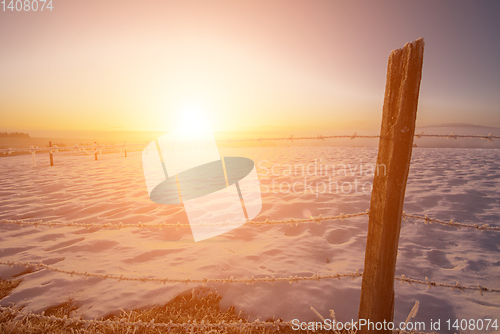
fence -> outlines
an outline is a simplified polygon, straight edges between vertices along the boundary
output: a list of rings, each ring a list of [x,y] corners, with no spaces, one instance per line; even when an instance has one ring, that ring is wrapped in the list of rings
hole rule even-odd
[[[0,223],[5,224],[13,224],[31,226],[37,227],[41,226],[56,227],[78,227],[90,229],[107,229],[140,228],[157,228],[161,230],[162,228],[175,227],[176,229],[183,228],[189,228],[192,226],[214,226],[241,225],[236,223],[226,222],[214,223],[192,224],[170,223],[148,224],[139,223],[137,224],[107,224],[85,223],[76,223],[72,222],[66,223],[51,222],[1,219]],[[369,209],[364,212],[349,214],[342,214],[334,216],[324,216],[320,215],[316,217],[294,219],[292,218],[278,220],[252,221],[246,222],[246,225],[254,225],[258,226],[269,225],[284,225],[297,226],[301,223],[315,222],[319,225],[324,221],[342,220],[354,217],[369,215]],[[409,218],[413,218],[419,220],[423,220],[426,225],[434,223],[446,226],[456,227],[458,229],[465,228],[474,229],[482,231],[500,231],[500,227],[490,226],[487,224],[469,224],[459,223],[452,220],[447,221],[429,217],[428,215],[422,216],[414,214],[407,214],[403,211],[402,217],[405,221]]]
[[[94,155],[97,161],[98,154],[102,154],[102,149],[119,149],[124,152],[124,156],[127,157],[127,148],[133,147],[137,147],[144,148],[144,144],[137,144],[127,145],[125,141],[122,145],[98,145],[95,141],[94,145],[85,145],[81,146],[76,144],[72,147],[59,147],[56,145],[53,146],[51,141],[49,141],[49,146],[40,148],[40,147],[31,146],[30,148],[16,148],[0,149],[0,153],[4,154],[19,153],[31,153],[33,166],[36,166],[36,152],[49,152],[50,166],[54,165],[53,159],[53,155],[61,151],[65,152],[65,151],[73,153],[82,152],[88,155]]]
[[[48,270],[73,276],[92,277],[122,281],[153,282],[165,284],[170,283],[195,284],[220,283],[244,283],[248,284],[288,282],[291,284],[303,281],[317,281],[327,279],[357,278],[362,277],[361,299],[359,319],[369,319],[374,322],[392,321],[394,300],[394,281],[410,284],[425,285],[429,288],[448,288],[461,291],[476,291],[481,294],[486,293],[500,293],[500,289],[488,287],[437,282],[431,281],[426,276],[424,280],[394,275],[401,220],[413,219],[422,221],[426,224],[434,223],[456,228],[465,228],[487,231],[500,232],[500,227],[478,224],[467,224],[441,220],[415,214],[406,214],[402,209],[413,140],[425,137],[446,138],[450,139],[465,138],[482,139],[491,141],[500,137],[491,135],[440,135],[414,134],[416,113],[423,57],[423,40],[419,39],[399,50],[394,50],[389,59],[388,72],[381,134],[376,136],[355,134],[351,136],[343,135],[307,137],[285,137],[227,140],[218,143],[227,143],[251,141],[272,141],[323,140],[337,138],[380,138],[377,164],[389,165],[389,177],[375,174],[370,209],[365,212],[333,216],[261,221],[249,221],[248,224],[260,226],[286,224],[294,226],[304,223],[319,223],[369,215],[368,240],[366,250],[364,271],[339,274],[303,276],[243,278],[167,278],[133,277],[64,270],[43,263],[0,261],[0,265],[21,266]],[[0,310],[25,317],[41,319],[69,324],[97,324],[155,328],[213,329],[272,328],[277,329],[290,326],[290,322],[274,321],[268,322],[202,323],[147,323],[141,322],[85,320],[77,318],[58,318],[41,314],[26,313],[16,309],[0,306]],[[192,225],[179,223],[143,224],[91,224],[14,220],[2,220],[0,223],[33,226],[95,228],[103,229],[144,228],[184,228]],[[53,147],[40,149],[33,147],[29,149],[0,150],[3,154],[22,150],[32,153],[34,159],[36,151],[48,151],[51,156],[59,148]],[[97,159],[97,151],[108,147],[96,145],[88,148],[93,150]],[[112,146],[124,148],[126,157],[126,146],[124,145]],[[86,148],[74,147],[73,149],[86,150]],[[228,223],[221,222],[215,225],[223,225]]]
[[[94,159],[98,161],[98,155],[102,154],[103,149],[119,149],[123,152],[125,157],[127,157],[127,148],[132,148],[147,149],[147,145],[139,144],[132,144],[110,145],[97,145],[85,146],[75,145],[71,148],[65,147],[58,147],[49,142],[49,147],[40,148],[32,146],[29,148],[14,148],[0,149],[0,153],[4,154],[21,153],[32,153],[32,165],[37,167],[36,158],[36,152],[48,152],[49,156],[50,166],[54,166],[53,155],[61,151],[75,153],[82,152],[88,155],[94,155]],[[346,138],[350,139],[363,138],[380,138],[380,135],[359,135],[355,133],[352,135],[333,135],[327,136],[319,135],[315,136],[297,137],[292,136],[288,137],[255,138],[237,139],[217,140],[217,144],[221,147],[230,144],[249,142],[281,141],[310,140],[319,140],[324,141],[327,139],[339,139]],[[414,134],[414,138],[418,139],[426,137],[431,138],[437,138],[456,139],[460,138],[471,139],[479,139],[491,142],[495,139],[500,139],[500,136],[493,135],[490,133],[487,135],[463,135],[452,133],[446,135],[432,134],[425,134],[422,132],[418,134]]]
[[[289,282],[291,284],[306,281],[318,281],[328,279],[358,278],[364,275],[358,271],[340,274],[301,276],[278,277],[222,278],[189,278],[181,279],[171,278],[131,277],[123,275],[103,274],[65,270],[42,263],[7,261],[0,261],[0,265],[19,266],[35,269],[44,269],[72,276],[91,277],[120,281],[151,282],[162,284],[172,283],[191,284],[223,283],[228,284],[244,283],[248,284]],[[204,323],[149,323],[145,322],[86,320],[78,318],[61,318],[26,312],[10,307],[0,307],[1,311],[29,318],[34,318],[66,324],[80,324],[84,325],[95,324],[106,326],[114,325],[144,328],[157,328],[168,329],[181,328],[187,330],[198,329],[202,330],[215,329],[242,329],[246,328],[255,329],[259,328],[276,329],[291,326],[291,322],[275,321],[264,322]],[[5,224],[13,224],[37,227],[71,227],[100,229],[149,228],[188,228],[190,224],[173,224],[169,223],[153,224],[102,224],[64,223],[37,221],[15,220],[7,220],[3,219],[0,223]],[[500,289],[487,287],[479,285],[463,285],[458,282],[452,283],[447,283],[431,281],[426,276],[423,280],[408,277],[403,273],[400,277],[395,275],[394,280],[403,283],[422,285],[432,288],[446,288],[459,291],[476,291],[481,294],[486,293],[500,293]],[[303,219],[291,219],[256,221],[250,221],[247,223],[258,226],[277,225],[285,225],[296,226],[300,224],[329,222],[370,215],[368,211],[352,214],[342,214],[334,216],[320,216]],[[440,224],[448,227],[473,229],[481,231],[491,231],[500,232],[500,227],[490,226],[483,224],[467,224],[451,221],[446,221],[434,218],[412,214],[403,213],[403,220],[413,219],[422,221],[426,224]],[[222,221],[221,225],[229,224]]]
[[[53,146],[49,141],[49,147],[36,147],[32,146],[29,148],[8,148],[0,149],[0,153],[4,154],[19,153],[28,153],[35,154],[41,152],[57,153],[61,151],[76,152],[83,152],[90,155],[96,152],[100,152],[104,149],[118,149],[125,150],[132,147],[144,149],[148,144],[138,144],[102,145],[80,145],[76,144],[72,147],[63,147]],[[324,141],[328,139],[373,139],[380,138],[380,135],[358,135],[357,132],[352,135],[334,135],[322,136],[324,135],[295,137],[292,135],[288,137],[251,138],[235,139],[215,140],[219,144],[227,144],[249,142],[284,141],[289,141],[291,142],[305,140],[319,140]],[[424,138],[437,138],[456,139],[460,138],[471,139],[479,139],[491,142],[495,139],[500,139],[500,136],[490,134],[486,135],[464,135],[452,133],[448,134],[426,134],[422,132],[413,136],[417,139]]]
[[[354,279],[363,276],[359,271],[339,274],[303,276],[248,278],[191,278],[179,279],[171,278],[131,277],[122,275],[104,274],[64,270],[42,263],[6,261],[0,261],[0,265],[19,266],[35,269],[44,269],[72,276],[91,277],[120,281],[151,282],[162,284],[172,283],[191,284],[223,283],[228,284],[244,283],[248,284],[289,282],[291,284],[306,281],[318,281],[328,279],[335,279],[340,280],[346,278]],[[0,307],[0,311],[29,318],[33,318],[65,324],[80,324],[85,325],[96,324],[106,326],[113,325],[156,329],[154,328],[170,329],[179,328],[187,330],[198,329],[202,330],[215,329],[256,329],[260,328],[277,329],[292,326],[291,322],[284,322],[280,320],[261,322],[257,320],[253,322],[213,323],[165,323],[120,321],[86,320],[79,318],[47,316],[23,311],[10,307]],[[125,228],[174,228],[189,227],[189,224],[171,224],[167,223],[155,224],[87,224],[16,220],[0,220],[1,224],[13,224],[37,227],[72,227],[105,229],[114,228],[118,230]],[[432,288],[446,288],[459,291],[476,291],[481,294],[486,293],[500,293],[500,289],[486,287],[479,285],[463,285],[458,282],[452,283],[447,283],[431,281],[426,276],[423,280],[406,277],[403,273],[400,277],[395,275],[394,280],[403,283],[422,285]],[[342,214],[335,216],[321,216],[304,219],[288,219],[267,221],[251,221],[247,223],[259,226],[286,224],[293,226],[306,223],[317,223],[328,222],[369,215],[368,211],[352,214]],[[465,228],[483,231],[494,231],[499,232],[500,228],[486,225],[457,223],[452,220],[446,221],[424,216],[403,213],[404,220],[411,219],[421,220],[428,224],[434,223],[456,228]]]
[[[72,276],[95,277],[103,279],[111,279],[121,281],[155,282],[164,284],[169,283],[181,283],[185,284],[194,283],[242,283],[253,284],[259,282],[267,282],[271,283],[280,282],[298,283],[300,281],[317,281],[325,279],[357,278],[364,276],[359,271],[341,274],[323,275],[315,275],[303,277],[294,276],[284,277],[245,278],[241,279],[236,279],[233,277],[223,279],[217,278],[189,278],[183,279],[161,278],[137,277],[128,277],[123,275],[119,276],[110,274],[101,274],[64,270],[41,263],[5,261],[0,261],[1,265],[32,267],[67,274]],[[40,226],[53,227],[73,227],[107,229],[112,228],[120,230],[123,228],[158,228],[169,227],[171,228],[190,227],[190,224],[170,224],[166,223],[158,224],[97,224],[42,222],[43,221],[32,222],[21,220],[0,220],[1,224],[12,224],[32,226],[36,227]],[[290,224],[290,226],[297,226],[304,223],[315,223],[319,224],[323,221],[343,220],[345,219],[369,215],[369,210],[365,210],[367,211],[353,214],[342,214],[335,216],[321,216],[304,219],[287,219],[271,221],[250,221],[246,224],[261,226],[269,225]],[[466,290],[477,291],[481,294],[484,292],[492,292],[499,293],[500,289],[480,286],[465,286],[458,283],[453,284],[430,281],[427,277],[423,280],[409,278],[403,274],[400,276],[395,276],[393,280],[409,283],[409,285],[416,284],[427,285],[429,288],[434,287],[444,287],[464,291]],[[451,227],[473,229],[483,231],[493,231],[500,232],[500,227],[495,227],[487,225],[457,223],[452,220],[448,221],[412,214],[407,214],[403,211],[403,218],[405,221],[409,218],[418,220],[422,220],[427,224],[433,223]],[[220,225],[232,224],[230,223],[220,223]]]

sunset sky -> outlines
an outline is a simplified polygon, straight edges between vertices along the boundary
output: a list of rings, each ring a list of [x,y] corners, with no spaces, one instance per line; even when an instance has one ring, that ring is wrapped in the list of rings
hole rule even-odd
[[[458,122],[500,127],[500,1],[341,1],[325,0],[179,1],[149,0],[145,1],[53,0],[53,11],[35,12],[0,11],[0,130],[36,133],[95,130],[115,130],[168,131],[172,116],[194,106],[208,113],[214,130],[236,130],[266,126],[340,130],[350,128],[360,130],[379,129],[380,124],[388,58],[390,51],[423,36],[426,44],[417,125]]]

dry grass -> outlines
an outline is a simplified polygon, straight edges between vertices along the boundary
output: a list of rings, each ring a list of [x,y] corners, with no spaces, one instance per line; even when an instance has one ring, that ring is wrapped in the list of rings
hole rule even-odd
[[[137,310],[124,311],[118,315],[111,315],[99,320],[106,320],[119,321],[123,319],[128,322],[149,322],[154,319],[154,323],[185,323],[192,321],[210,323],[228,322],[248,321],[242,317],[241,312],[237,315],[233,306],[226,311],[222,312],[219,306],[221,296],[208,288],[199,288],[184,292],[163,306],[155,306],[146,310]],[[40,334],[51,333],[59,334],[96,333],[136,334],[155,333],[167,333],[167,328],[151,328],[127,326],[119,326],[111,324],[106,325],[93,323],[89,325],[75,324],[64,325],[60,322],[48,320],[24,317],[18,317],[8,312],[0,312],[0,333]],[[279,330],[262,328],[258,329],[253,328],[208,330],[204,329],[194,329],[187,331],[182,328],[171,329],[168,333],[207,333],[214,334],[218,333],[239,334],[259,333],[263,334],[280,333],[313,333],[312,331],[294,331],[290,326]],[[48,316],[54,316],[59,318],[68,317],[74,317],[74,311],[79,309],[71,300],[63,304],[47,309],[44,314]],[[21,280],[0,280],[0,299],[4,298],[16,287],[20,284]],[[317,331],[316,333],[338,333],[334,331]],[[272,322],[275,319],[267,319]]]
[[[10,293],[10,291],[11,291],[20,284],[21,280],[17,279],[15,280],[0,280],[0,299],[2,299]]]
[[[124,311],[118,315],[111,315],[101,320],[109,319],[116,321],[123,319],[130,322],[142,321],[149,322],[154,319],[155,323],[185,323],[189,321],[217,323],[223,321],[227,322],[246,321],[241,315],[236,313],[233,307],[224,312],[220,311],[219,304],[221,296],[206,288],[186,291],[163,306],[156,306],[146,310],[136,310]],[[138,327],[95,324],[87,326],[73,324],[64,326],[58,322],[29,318],[16,319],[14,315],[2,311],[0,315],[0,333],[55,333],[60,334],[73,333],[132,333],[136,334],[151,333],[163,333],[167,330],[160,328],[152,329]],[[48,316],[52,315],[60,318],[74,316],[74,311],[78,308],[69,300],[68,302],[61,305],[47,309],[44,314]],[[284,328],[279,331],[268,329],[248,329],[240,329],[213,330],[209,333],[294,333],[290,328]],[[2,299],[20,283],[20,279],[11,281],[0,281],[0,295]],[[184,329],[176,328],[169,332],[174,333],[186,333]],[[207,330],[197,329],[188,333],[203,333]]]

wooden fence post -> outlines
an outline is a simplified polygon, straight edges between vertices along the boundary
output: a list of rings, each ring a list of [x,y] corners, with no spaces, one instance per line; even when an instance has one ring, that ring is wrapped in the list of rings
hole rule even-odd
[[[94,141],[95,151],[95,160],[96,162],[98,160],[97,155],[98,157],[97,145],[96,141],[95,143]]]
[[[33,145],[31,146],[30,147],[30,151],[32,154],[32,160],[33,166],[37,167],[36,162],[36,150]]]
[[[51,149],[49,149],[50,167],[51,166],[53,166],[53,154]],[[52,147],[52,144],[50,140],[49,143],[49,147]]]
[[[125,142],[124,140],[124,152],[126,158],[127,156],[126,141]]]
[[[377,330],[368,326],[369,322],[375,323],[392,322],[394,313],[394,278],[406,183],[410,165],[420,84],[422,72],[424,42],[421,38],[407,44],[401,49],[393,50],[389,57],[379,147],[370,205],[369,222],[359,312],[359,326],[366,320],[366,325],[360,328],[359,333],[369,333],[373,332],[392,333],[391,330]]]

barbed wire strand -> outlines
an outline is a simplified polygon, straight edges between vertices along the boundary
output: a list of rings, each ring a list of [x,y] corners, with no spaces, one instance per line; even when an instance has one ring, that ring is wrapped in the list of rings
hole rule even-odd
[[[294,137],[293,135],[289,137],[258,138],[241,139],[229,140],[224,140],[216,141],[220,143],[225,142],[229,143],[234,142],[259,141],[281,141],[285,140],[293,142],[295,140],[319,140],[334,139],[347,138],[351,139],[362,138],[380,138],[380,135],[358,135],[356,131],[353,135],[334,135],[326,136],[320,135],[314,136]],[[440,135],[434,134],[425,134],[423,132],[414,135],[417,139],[425,137],[443,138],[452,139],[464,138],[471,139],[482,139],[490,141],[494,139],[499,139],[500,136],[495,136],[490,133],[487,135],[460,135],[453,133]]]
[[[68,147],[56,147],[58,146],[48,147],[14,148],[0,149],[0,152],[4,154],[10,154],[14,152],[29,152],[31,153],[47,151],[52,153],[56,153],[59,151],[85,151],[88,149],[96,150],[97,149],[107,148],[142,147],[146,146],[143,144],[118,144],[116,145],[90,145],[82,146],[76,145],[72,148]],[[235,139],[215,140],[218,143],[258,142],[267,141],[290,141],[292,142],[296,140],[319,140],[349,138],[349,139],[364,138],[380,138],[380,135],[359,135],[355,133],[352,135],[335,135],[325,136],[321,135],[313,136],[294,137],[293,135],[289,137],[253,138],[241,139]],[[424,134],[423,132],[413,135],[418,139],[427,137],[453,139],[463,138],[468,139],[481,139],[490,142],[494,139],[500,139],[500,136],[493,135],[490,133],[487,135],[461,135],[453,133],[440,135],[436,134]]]
[[[186,284],[191,283],[225,283],[242,283],[253,284],[259,282],[275,283],[276,282],[288,282],[291,284],[301,281],[319,281],[325,279],[336,279],[349,278],[354,279],[363,275],[359,271],[340,274],[334,274],[324,275],[314,274],[311,276],[301,276],[277,277],[248,278],[236,279],[232,276],[228,278],[179,279],[171,278],[132,277],[121,275],[122,276],[64,270],[41,263],[6,261],[0,261],[0,265],[17,266],[22,266],[28,268],[35,268],[44,269],[73,276],[82,276],[87,278],[92,277],[122,281],[131,281],[165,283],[182,283]],[[468,290],[473,291],[477,291],[482,295],[486,292],[500,293],[500,289],[492,288],[488,288],[480,285],[474,286],[465,286],[458,283],[453,284],[434,282],[425,277],[425,280],[421,280],[409,278],[404,275],[394,277],[394,279],[410,285],[415,284],[425,285],[429,288],[434,287],[442,287],[463,291]]]
[[[151,328],[163,328],[168,330],[178,328],[182,328],[186,330],[201,329],[232,329],[255,328],[266,328],[279,330],[281,328],[290,326],[292,322],[284,322],[279,320],[262,322],[258,320],[251,322],[244,322],[241,320],[238,322],[227,322],[223,321],[215,323],[211,323],[203,321],[198,322],[194,321],[189,321],[186,323],[174,323],[171,321],[168,323],[158,323],[154,322],[154,319],[149,322],[138,321],[132,322],[122,318],[118,321],[114,320],[87,320],[79,318],[63,316],[65,317],[47,316],[44,313],[40,314],[29,312],[24,312],[11,307],[6,307],[0,306],[0,311],[5,312],[9,312],[16,315],[36,319],[75,325],[76,324],[86,325],[119,326],[127,326]]]
[[[17,152],[25,152],[34,153],[41,152],[58,153],[60,151],[83,152],[87,154],[91,154],[86,150],[91,150],[93,154],[96,150],[106,149],[110,149],[117,148],[124,149],[132,147],[145,147],[145,144],[119,144],[115,145],[86,145],[82,146],[78,145],[74,145],[73,147],[59,147],[55,145],[51,147],[36,147],[32,146],[29,148],[14,148],[0,149],[3,154],[9,154]]]
[[[161,230],[163,228],[186,228],[195,226],[202,227],[242,225],[239,223],[232,222],[208,223],[195,224],[171,223],[145,224],[144,223],[130,224],[116,223],[118,224],[81,223],[67,222],[69,223],[35,221],[17,220],[1,219],[0,224],[11,224],[32,226],[67,227],[78,227],[90,229],[110,229],[137,228],[157,228]],[[244,224],[251,225],[261,226],[268,225],[281,225],[288,224],[291,226],[297,226],[302,223],[306,223],[315,222],[320,225],[322,221],[342,220],[355,217],[369,215],[369,209],[364,212],[349,214],[342,214],[334,216],[321,216],[299,219],[290,218],[278,220],[252,221],[248,221]],[[445,226],[456,227],[457,229],[466,228],[484,231],[500,231],[500,227],[490,226],[487,224],[471,224],[459,223],[452,220],[448,221],[432,218],[427,215],[423,216],[415,214],[408,214],[403,212],[402,216],[404,220],[411,218],[421,220],[426,224],[440,224]]]
[[[442,287],[449,288],[452,290],[458,290],[462,292],[466,290],[474,291],[478,291],[481,296],[485,292],[489,292],[500,293],[500,289],[490,288],[485,287],[480,285],[474,286],[465,286],[461,285],[458,281],[454,284],[442,283],[432,281],[425,277],[425,280],[412,279],[407,277],[403,274],[403,275],[395,277],[395,280],[401,281],[401,283],[408,283],[411,287],[413,283],[414,284],[427,285],[429,290],[432,287]]]
[[[490,133],[487,135],[458,135],[453,133],[440,135],[434,134],[424,134],[424,132],[422,132],[414,135],[417,139],[425,137],[441,138],[452,139],[464,138],[467,139],[481,139],[486,140],[490,142],[494,139],[499,139],[500,137],[500,136],[493,135]]]
[[[238,329],[240,330],[249,328],[253,329],[262,328],[278,330],[292,326],[293,322],[286,322],[279,320],[261,322],[258,319],[252,322],[245,322],[241,319],[237,322],[228,322],[222,321],[215,323],[210,323],[203,320],[199,322],[193,321],[189,321],[186,323],[174,323],[171,321],[168,323],[156,323],[153,318],[150,322],[140,321],[131,322],[122,317],[119,321],[113,320],[87,320],[79,318],[63,316],[65,317],[47,316],[42,311],[42,315],[30,312],[26,312],[10,307],[6,307],[0,306],[0,311],[9,313],[23,318],[34,318],[40,320],[63,323],[65,325],[97,325],[105,327],[108,326],[124,326],[150,328],[161,328],[169,330],[177,328],[181,328],[187,331],[197,329],[202,329],[206,330],[211,329]],[[410,331],[414,334],[435,334],[435,332],[422,332]],[[407,331],[401,330],[393,330],[392,333],[407,333]]]
[[[213,278],[191,279],[162,278],[140,277],[128,277],[123,275],[119,276],[115,275],[72,271],[61,269],[47,265],[43,263],[3,261],[0,261],[0,265],[31,267],[50,270],[55,272],[67,274],[71,276],[82,276],[87,278],[92,277],[122,281],[156,282],[157,283],[181,283],[185,284],[192,283],[242,283],[253,284],[259,282],[266,282],[270,283],[281,282],[297,283],[300,281],[318,281],[324,279],[331,279],[352,278],[352,279],[363,276],[359,271],[342,274],[336,274],[322,275],[314,274],[311,276],[303,276],[275,277],[266,277],[256,278],[252,276],[251,278],[235,278],[232,276],[228,278]]]
[[[158,229],[173,227],[178,229],[196,226],[200,227],[221,226],[241,225],[241,223],[236,222],[204,223],[195,224],[171,223],[146,224],[142,223],[132,224],[125,224],[121,223],[113,224],[103,223],[105,224],[93,223],[78,223],[70,222],[66,223],[37,221],[15,220],[1,219],[0,223],[5,224],[11,224],[35,226],[64,227],[79,227],[86,228],[111,229],[134,228],[160,228]],[[319,225],[323,221],[340,220],[367,215],[369,214],[369,211],[351,214],[343,214],[332,216],[324,216],[320,215],[316,217],[305,218],[297,219],[291,218],[279,220],[251,221],[247,221],[244,225],[255,225],[259,226],[268,225],[281,225],[288,224],[291,226],[297,226],[301,223],[315,222]]]
[[[426,225],[434,223],[443,225],[448,226],[455,227],[458,229],[462,228],[466,228],[475,229],[483,231],[500,231],[500,227],[492,226],[487,225],[489,224],[481,224],[483,225],[475,224],[467,224],[454,222],[453,220],[447,221],[434,218],[430,218],[428,215],[422,216],[414,214],[407,214],[403,211],[403,219],[412,218],[414,219],[423,220]]]

